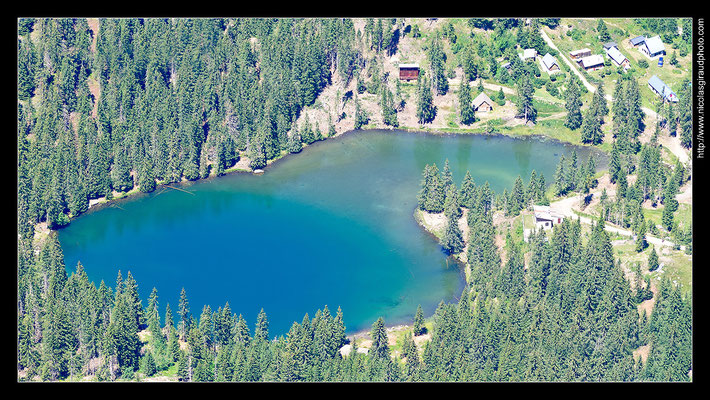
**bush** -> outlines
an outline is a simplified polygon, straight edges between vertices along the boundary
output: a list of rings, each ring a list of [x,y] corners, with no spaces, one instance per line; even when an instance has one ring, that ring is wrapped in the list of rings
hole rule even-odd
[[[548,82],[545,86],[545,88],[549,94],[553,96],[553,97],[557,97],[559,94],[558,88],[551,82]]]
[[[640,60],[638,63],[639,67],[644,68],[642,69],[647,69],[649,66],[648,61],[644,59],[645,60]]]

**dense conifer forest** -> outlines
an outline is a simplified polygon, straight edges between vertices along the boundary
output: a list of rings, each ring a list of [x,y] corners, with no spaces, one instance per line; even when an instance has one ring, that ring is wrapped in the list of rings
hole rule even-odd
[[[644,119],[639,115],[636,81],[621,78],[615,90],[623,100],[607,111],[600,104],[580,113],[576,81],[572,78],[566,125],[580,128],[585,142],[598,143],[600,118],[611,111],[616,137],[610,157],[609,174],[621,189],[605,203],[603,216],[585,233],[580,223],[567,218],[551,232],[535,231],[525,244],[509,233],[502,253],[494,242],[493,212],[499,210],[513,216],[532,204],[549,204],[547,188],[550,183],[555,193],[584,192],[595,185],[594,160],[561,160],[554,178],[533,173],[525,183],[520,177],[506,193],[497,195],[486,184],[476,183],[468,172],[458,188],[446,163],[442,174],[434,164],[424,169],[418,208],[457,220],[465,208],[471,241],[466,251],[471,276],[457,303],[440,303],[425,329],[421,308],[412,311],[414,328],[395,355],[388,342],[385,321],[380,318],[371,327],[372,346],[363,353],[347,337],[342,315],[349,310],[312,309],[283,336],[270,336],[268,316],[262,311],[256,321],[247,321],[227,303],[217,309],[191,305],[184,289],[179,304],[163,304],[156,289],[144,300],[130,271],[119,272],[115,282],[91,283],[81,263],[69,276],[56,234],[37,241],[35,226],[58,229],[89,209],[90,200],[113,198],[134,191],[153,192],[158,185],[222,175],[246,155],[252,169],[334,134],[334,128],[295,123],[303,109],[314,104],[322,90],[335,78],[357,81],[365,68],[372,66],[360,48],[386,54],[396,52],[399,32],[390,19],[369,21],[363,37],[348,18],[313,19],[101,19],[92,27],[87,19],[24,19],[18,19],[18,173],[17,368],[19,381],[140,380],[162,375],[189,382],[254,381],[690,381],[692,373],[692,303],[677,285],[664,277],[651,312],[639,311],[638,304],[654,295],[637,279],[633,286],[623,274],[603,225],[606,220],[635,230],[641,243],[648,229],[639,204],[648,199],[665,204],[663,223],[681,244],[691,245],[691,229],[679,229],[673,217],[678,189],[690,177],[682,165],[664,165],[655,141],[641,145],[634,134]],[[417,84],[418,119],[431,120],[436,112],[427,99],[448,90],[436,38],[431,46],[430,69]],[[441,246],[451,255],[464,250],[464,237],[456,224],[449,223]],[[382,90],[380,100],[385,123],[396,128],[398,95]],[[530,82],[518,82],[520,113],[533,120],[536,112],[524,98]],[[369,116],[357,107],[355,128],[365,125]],[[690,104],[683,103],[678,111],[684,125]],[[649,352],[645,362],[633,353],[642,347]],[[634,170],[640,177],[630,186],[625,177]],[[473,110],[462,110],[464,121],[474,121]],[[414,341],[424,333],[431,336],[422,346]],[[463,68],[475,75],[477,66]]]

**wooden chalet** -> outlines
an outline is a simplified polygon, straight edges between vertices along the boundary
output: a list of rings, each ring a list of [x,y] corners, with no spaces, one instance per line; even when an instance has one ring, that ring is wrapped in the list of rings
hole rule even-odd
[[[542,58],[541,62],[547,72],[551,74],[552,73],[561,71],[558,63],[554,56],[553,57],[550,53],[546,53],[544,57]]]
[[[570,57],[574,60],[579,60],[585,57],[591,56],[591,50],[587,48],[583,48],[583,49],[576,50],[569,53]]]
[[[475,111],[480,112],[489,112],[493,110],[493,101],[482,91],[473,101],[472,103]]]
[[[404,81],[417,80],[419,75],[419,64],[399,64],[399,79]]]
[[[596,70],[600,69],[604,67],[604,60],[602,55],[597,54],[589,56],[583,58],[578,61],[581,66],[587,71]]]

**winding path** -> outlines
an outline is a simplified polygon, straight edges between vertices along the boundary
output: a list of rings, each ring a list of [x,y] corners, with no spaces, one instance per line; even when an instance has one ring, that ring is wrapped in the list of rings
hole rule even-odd
[[[580,201],[578,196],[574,196],[559,200],[550,204],[551,208],[563,214],[567,218],[574,220],[579,219],[582,224],[592,225],[597,221],[591,219],[591,218],[577,215],[574,210],[574,204]],[[657,247],[662,246],[674,246],[676,245],[672,242],[646,234],[646,238],[647,242]],[[606,231],[630,237],[634,237],[631,231],[614,226],[608,223],[605,223],[605,229]],[[684,250],[684,245],[680,247]],[[598,194],[595,191],[591,193]]]

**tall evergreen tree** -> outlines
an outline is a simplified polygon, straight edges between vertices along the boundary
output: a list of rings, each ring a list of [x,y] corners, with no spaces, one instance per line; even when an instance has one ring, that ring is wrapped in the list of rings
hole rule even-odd
[[[475,113],[474,108],[472,102],[470,86],[466,80],[462,79],[459,90],[458,103],[459,101],[459,117],[462,124],[466,125],[470,125],[475,122]]]
[[[583,119],[581,111],[582,102],[580,98],[579,87],[577,81],[572,74],[567,83],[567,88],[565,94],[565,108],[567,112],[564,125],[570,129],[575,130],[581,126]]]

